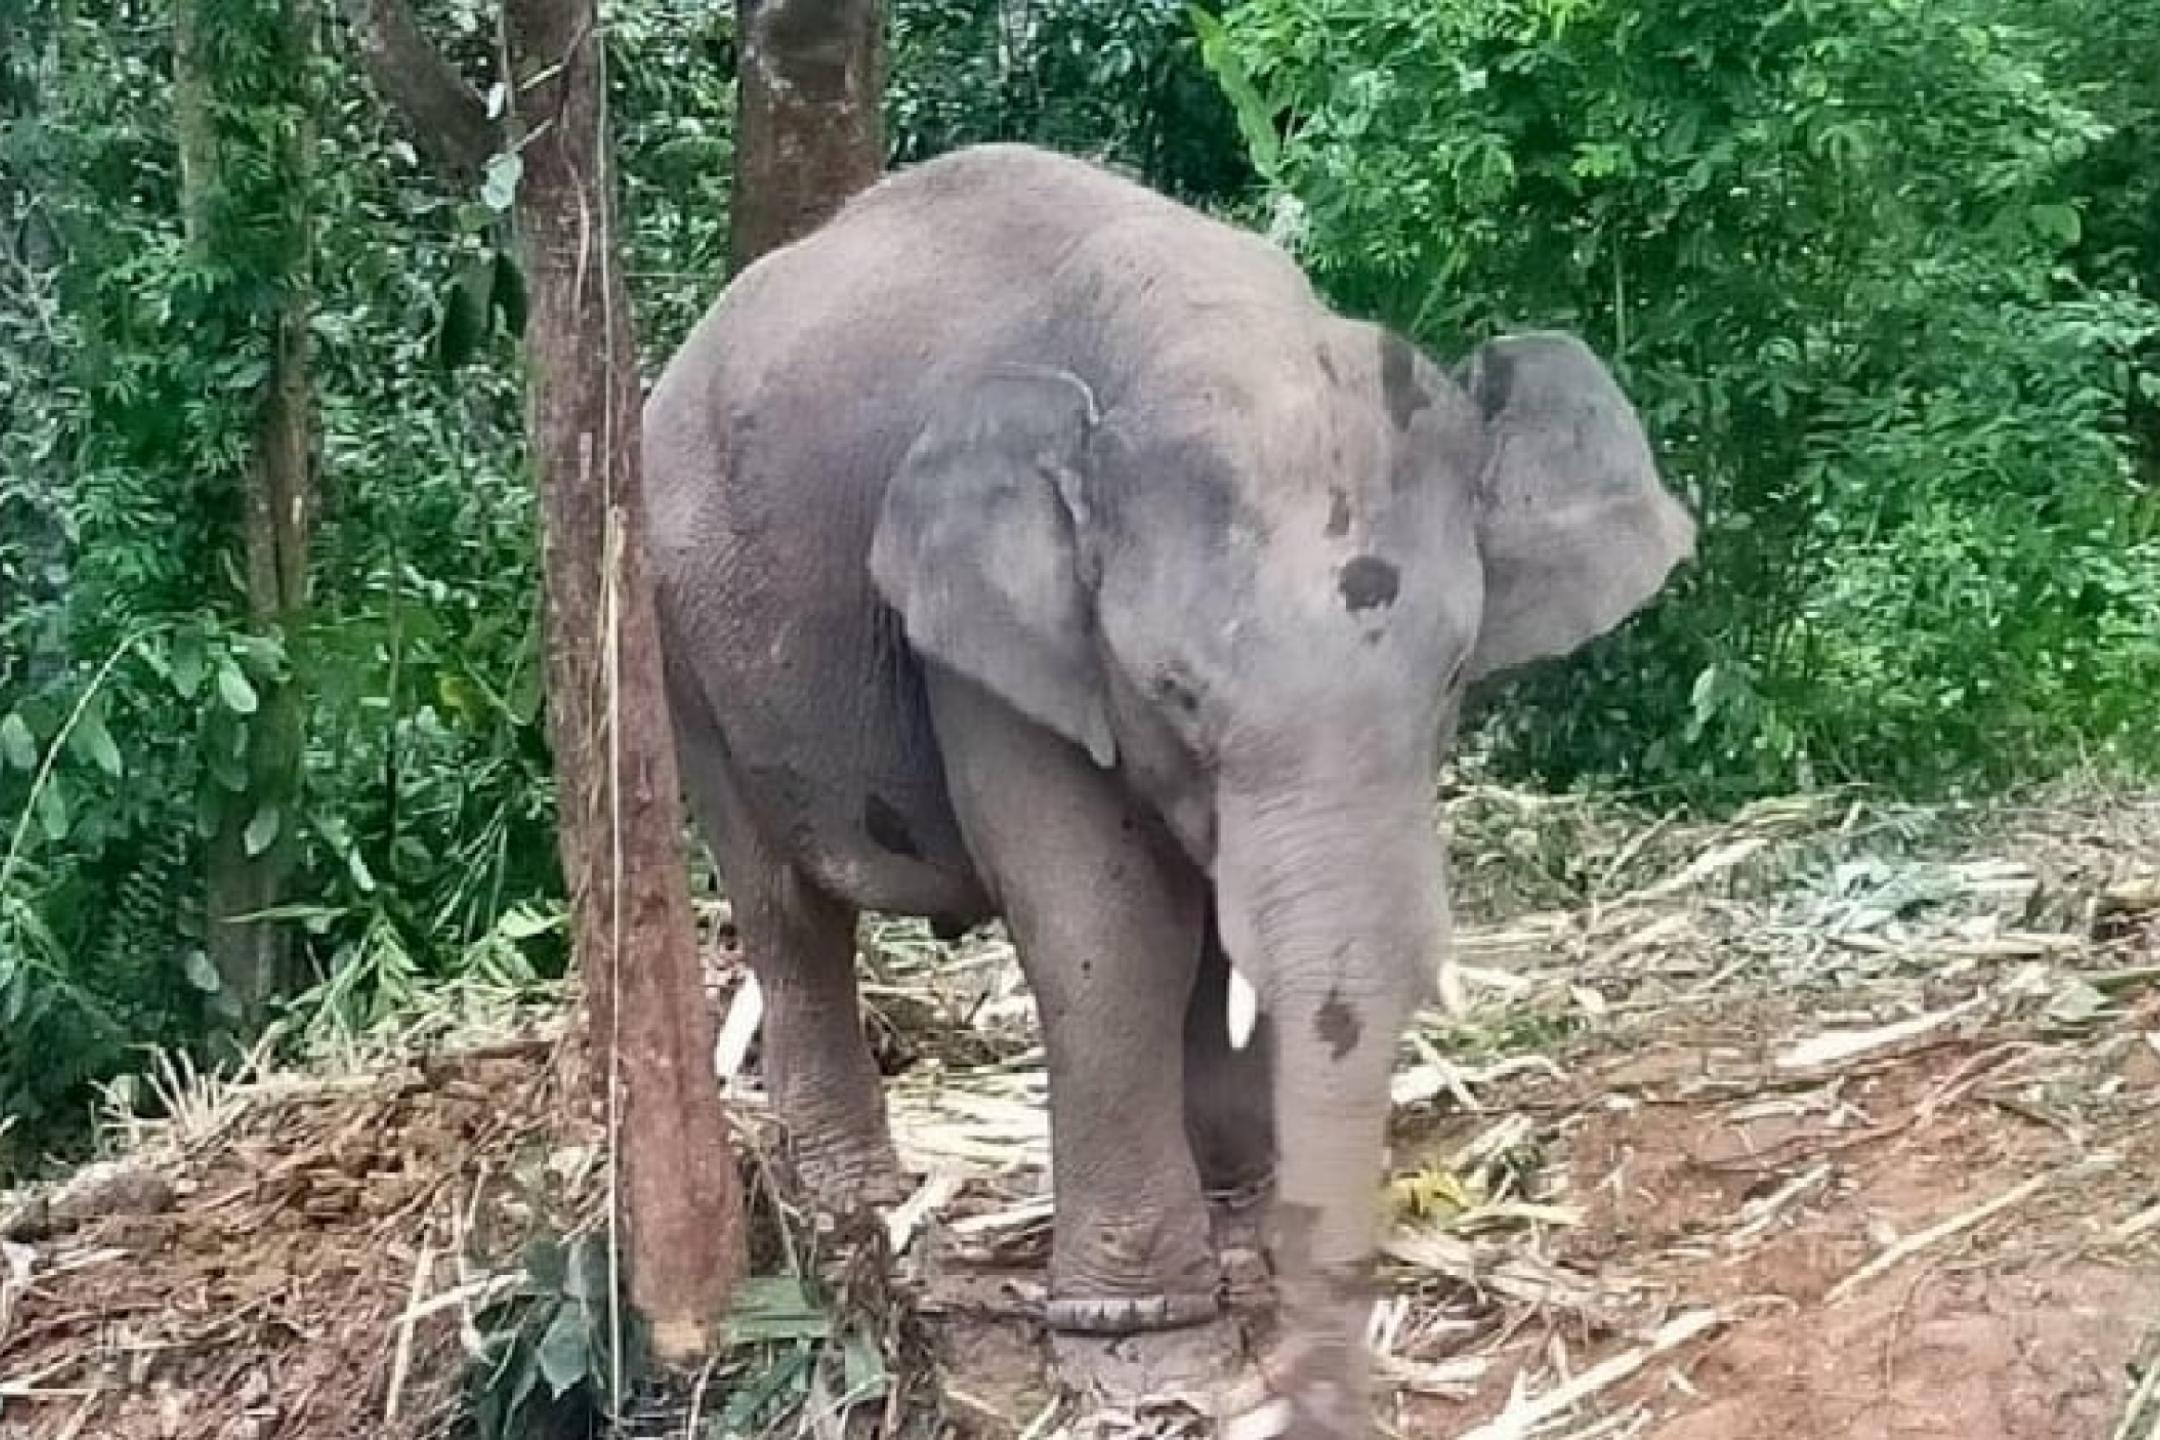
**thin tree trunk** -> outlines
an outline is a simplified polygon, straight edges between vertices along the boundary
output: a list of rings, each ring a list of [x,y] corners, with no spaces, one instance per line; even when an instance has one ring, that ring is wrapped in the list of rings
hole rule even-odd
[[[737,272],[761,255],[814,230],[882,172],[885,148],[882,119],[885,55],[882,0],[738,0],[738,113],[731,225],[731,264]]]
[[[219,976],[228,1014],[248,1031],[259,1026],[268,1003],[293,988],[299,974],[290,931],[277,923],[239,919],[282,902],[296,857],[294,835],[304,753],[306,705],[297,683],[289,679],[260,687],[260,710],[249,728],[248,793],[224,812],[209,845],[206,875],[209,957]],[[276,217],[280,243],[269,280],[280,297],[269,325],[269,370],[259,393],[249,458],[241,477],[246,596],[251,629],[290,642],[307,601],[309,540],[315,508],[309,343],[312,240],[304,202]],[[217,67],[207,48],[200,0],[177,0],[175,8],[175,106],[180,145],[183,219],[189,243],[208,253],[218,245],[210,204],[224,160],[216,117]],[[278,28],[280,78],[291,113],[275,163],[295,194],[303,195],[316,141],[304,102],[304,71],[312,61],[317,18],[312,0],[283,0],[261,20]],[[248,102],[264,101],[262,79],[253,77]]]
[[[650,1323],[654,1352],[665,1363],[707,1353],[744,1260],[739,1185],[711,1061],[715,1028],[704,995],[684,875],[679,780],[664,694],[656,618],[644,557],[640,457],[640,399],[630,310],[613,236],[614,181],[593,0],[505,0],[505,26],[524,149],[516,213],[529,273],[530,428],[539,477],[543,534],[549,727],[559,782],[560,842],[595,1051],[619,1100],[618,1158],[622,1168],[632,1302]]]

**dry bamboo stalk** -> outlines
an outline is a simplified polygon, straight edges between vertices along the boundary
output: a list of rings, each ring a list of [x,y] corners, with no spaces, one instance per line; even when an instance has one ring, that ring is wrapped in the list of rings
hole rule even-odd
[[[1698,1310],[1685,1313],[1661,1327],[1645,1344],[1605,1360],[1534,1400],[1511,1406],[1498,1417],[1463,1436],[1461,1440],[1526,1440],[1538,1427],[1558,1417],[1579,1404],[1635,1375],[1645,1364],[1688,1343],[1722,1324],[1724,1318],[1715,1310]]]
[[[1912,1235],[1891,1246],[1833,1287],[1825,1298],[1825,1305],[1834,1305],[1849,1297],[1854,1291],[1922,1251],[1973,1228],[2031,1198],[2045,1188],[2069,1178],[2088,1178],[2115,1165],[2115,1157],[2097,1157],[2064,1169],[2045,1171],[1987,1202]]]

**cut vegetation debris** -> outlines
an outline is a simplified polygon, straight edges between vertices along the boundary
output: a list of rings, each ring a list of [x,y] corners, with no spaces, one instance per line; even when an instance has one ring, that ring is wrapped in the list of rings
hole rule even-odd
[[[1755,806],[1722,825],[1690,825],[1593,803],[1472,788],[1451,799],[1464,1010],[1426,1016],[1400,1065],[1382,1297],[1370,1333],[1392,1430],[1433,1440],[1791,1440],[1795,1437],[2154,1440],[2160,1412],[2160,795],[2107,796],[1941,812],[1827,796]],[[1187,1403],[1084,1414],[1055,1391],[1036,1324],[1050,1220],[1043,1064],[1027,992],[994,930],[942,947],[914,923],[865,927],[865,993],[913,1195],[873,1227],[836,1233],[802,1219],[776,1187],[756,1075],[758,998],[746,990],[721,907],[707,906],[727,1086],[751,1133],[760,1277],[744,1295],[730,1347],[700,1376],[615,1382],[598,1245],[606,1154],[559,1039],[563,1010],[459,1002],[408,1042],[380,1036],[301,1072],[207,1078],[174,1065],[116,1104],[110,1162],[41,1191],[0,1198],[0,1435],[12,1440],[417,1437],[578,1417],[561,1407],[598,1394],[632,1436],[1202,1435],[1214,1425]]]

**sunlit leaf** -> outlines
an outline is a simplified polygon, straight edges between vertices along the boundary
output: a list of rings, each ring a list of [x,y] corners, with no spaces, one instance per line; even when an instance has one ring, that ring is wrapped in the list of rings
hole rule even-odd
[[[583,1305],[564,1303],[559,1305],[536,1350],[537,1365],[553,1396],[559,1398],[588,1378],[591,1357],[591,1336]]]
[[[253,715],[259,708],[259,696],[254,686],[230,656],[220,658],[217,669],[217,686],[220,697],[227,708],[237,715]]]
[[[35,738],[20,714],[11,712],[0,720],[0,755],[8,764],[25,771],[34,770],[38,764],[39,752]]]
[[[37,793],[36,809],[42,830],[48,840],[55,842],[63,841],[69,833],[71,818],[60,775],[49,773]]]
[[[210,995],[218,994],[223,987],[222,979],[206,953],[199,949],[191,949],[186,954],[183,961],[184,972],[189,983],[200,992]]]
[[[199,689],[205,670],[205,653],[201,635],[190,629],[184,629],[174,634],[170,657],[171,679],[176,691],[183,700],[192,700]]]
[[[70,748],[77,754],[89,760],[110,776],[119,777],[125,772],[122,756],[102,718],[95,709],[86,709],[78,717],[69,738]]]
[[[507,212],[515,202],[517,192],[523,173],[523,159],[517,152],[502,152],[490,157],[486,165],[481,190],[482,201],[491,209],[499,213]]]
[[[251,857],[259,855],[269,848],[277,838],[281,825],[280,809],[275,805],[265,805],[257,810],[245,828],[243,834],[243,843],[247,854]]]

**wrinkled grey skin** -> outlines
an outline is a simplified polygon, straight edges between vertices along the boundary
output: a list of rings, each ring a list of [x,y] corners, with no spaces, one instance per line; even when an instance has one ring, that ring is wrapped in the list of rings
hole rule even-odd
[[[1274,1179],[1272,1234],[1294,1431],[1363,1433],[1362,1326],[1393,1051],[1412,1009],[1428,999],[1448,922],[1432,802],[1439,749],[1472,680],[1585,642],[1649,600],[1692,546],[1693,522],[1661,487],[1634,410],[1580,343],[1550,334],[1496,340],[1448,372],[1384,330],[1330,314],[1279,250],[1088,165],[1018,146],[967,150],[887,179],[816,234],[745,271],[691,336],[654,391],[645,417],[651,541],[683,770],[767,997],[766,1072],[806,1177],[837,1197],[881,1193],[894,1171],[875,1070],[859,1032],[850,943],[859,908],[925,914],[951,926],[1001,914],[1012,927],[1046,1030],[1057,1199],[1049,1322],[1066,1331],[1139,1331],[1190,1325],[1214,1314],[1219,1281],[1207,1196]],[[1223,1039],[1224,952],[1261,996],[1262,1031],[1240,1052]]]

